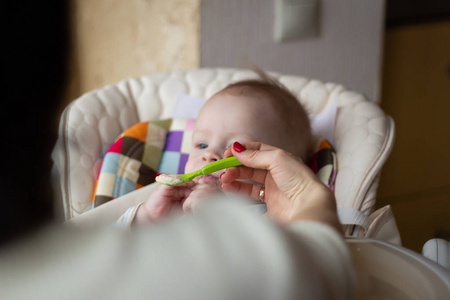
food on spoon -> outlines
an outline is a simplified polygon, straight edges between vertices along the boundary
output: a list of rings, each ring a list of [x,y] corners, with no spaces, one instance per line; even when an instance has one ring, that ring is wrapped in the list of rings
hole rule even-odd
[[[183,183],[183,178],[179,177],[178,175],[172,174],[161,174],[155,178],[156,182],[163,184],[174,185],[178,185]]]

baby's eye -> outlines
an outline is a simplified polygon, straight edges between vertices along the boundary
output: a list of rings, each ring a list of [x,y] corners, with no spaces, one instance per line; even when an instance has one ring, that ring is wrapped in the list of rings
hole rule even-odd
[[[199,143],[198,145],[197,143],[197,148],[201,149],[205,149],[209,146],[208,145],[203,143]]]

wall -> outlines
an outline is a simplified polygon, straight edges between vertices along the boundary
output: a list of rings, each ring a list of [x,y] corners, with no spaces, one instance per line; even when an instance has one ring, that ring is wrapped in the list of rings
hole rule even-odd
[[[163,1],[155,0],[151,1],[147,0],[71,0],[71,7],[72,52],[71,61],[71,70],[69,87],[66,99],[66,103],[89,90],[102,87],[107,84],[114,83],[128,77],[136,77],[150,73],[193,68],[197,68],[199,64],[199,14],[200,0],[167,0]]]
[[[92,89],[130,77],[135,77],[150,73],[200,67],[231,67],[246,68],[253,62],[265,69],[290,74],[302,75],[327,81],[339,82],[350,88],[363,92],[371,99],[379,101],[384,5],[385,0],[324,0],[320,1],[320,36],[278,44],[273,41],[273,0],[229,0],[225,1],[211,0],[204,1],[196,0],[132,0],[128,1],[112,0],[71,0],[72,48],[70,81],[65,103]]]
[[[377,206],[391,204],[393,208],[401,235],[405,246],[419,252],[426,241],[436,236],[450,239],[450,121],[450,21],[393,27],[386,31],[383,79],[382,108],[395,119],[396,127],[396,139],[393,151],[383,170],[379,188]]]
[[[276,71],[286,74],[294,74],[343,84],[348,88],[363,92],[372,100],[379,101],[381,82],[381,67],[384,18],[384,0],[320,0],[319,36],[282,43],[273,42],[274,0],[208,0],[201,3],[201,65],[205,67],[227,67],[248,68],[251,61],[266,70]]]

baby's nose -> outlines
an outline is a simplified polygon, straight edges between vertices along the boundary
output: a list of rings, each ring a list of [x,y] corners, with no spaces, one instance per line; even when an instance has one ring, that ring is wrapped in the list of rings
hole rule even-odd
[[[203,160],[208,163],[214,162],[221,159],[221,158],[220,154],[216,151],[212,150],[208,150],[204,153],[203,158]]]

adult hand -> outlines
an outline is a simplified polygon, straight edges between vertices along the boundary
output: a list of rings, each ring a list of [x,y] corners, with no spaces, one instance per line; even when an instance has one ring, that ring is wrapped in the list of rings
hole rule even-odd
[[[229,168],[221,175],[222,186],[225,191],[236,191],[254,199],[258,199],[262,184],[265,186],[265,201],[267,205],[268,215],[283,223],[289,223],[299,220],[310,220],[325,223],[335,228],[342,233],[342,228],[339,222],[336,210],[336,202],[332,193],[315,175],[310,168],[305,165],[301,159],[281,149],[261,143],[247,143],[242,145],[237,142],[223,152],[225,157],[234,155],[244,166]],[[254,182],[243,181],[249,179]]]

